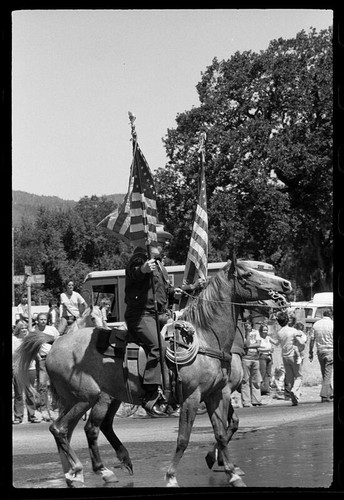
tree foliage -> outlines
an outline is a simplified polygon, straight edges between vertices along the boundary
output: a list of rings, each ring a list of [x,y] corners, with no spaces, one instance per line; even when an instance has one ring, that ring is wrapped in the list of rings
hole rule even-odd
[[[128,259],[128,248],[106,229],[97,227],[98,223],[107,215],[115,209],[116,204],[105,197],[83,197],[74,207],[67,210],[51,209],[41,206],[34,224],[29,223],[24,218],[20,227],[14,231],[14,274],[24,274],[24,265],[30,265],[34,274],[45,274],[45,285],[32,287],[32,299],[36,302],[40,300],[47,301],[53,297],[58,298],[63,289],[64,280],[71,279],[75,282],[76,288],[80,288],[87,273],[94,270],[113,269],[123,268]],[[24,291],[23,287],[16,287],[16,303]]]
[[[192,217],[197,201],[197,181],[199,162],[197,143],[201,132],[206,131],[206,174],[209,222],[210,260],[229,257],[234,248],[241,257],[264,260],[272,263],[280,273],[293,279],[308,298],[310,279],[315,283],[315,289],[332,290],[332,258],[333,242],[332,219],[332,134],[332,29],[317,33],[313,28],[307,35],[303,30],[292,40],[273,40],[266,51],[236,53],[227,61],[214,60],[204,73],[197,87],[201,106],[177,115],[177,128],[168,130],[164,141],[169,159],[168,165],[157,172],[158,208],[166,228],[176,235],[172,248],[179,262],[185,262],[192,225]]]

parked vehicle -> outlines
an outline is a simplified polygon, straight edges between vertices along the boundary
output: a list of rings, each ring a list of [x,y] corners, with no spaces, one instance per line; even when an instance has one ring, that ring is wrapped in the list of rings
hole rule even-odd
[[[302,321],[301,317],[304,317],[306,331],[309,331],[315,322],[323,317],[324,310],[329,308],[333,308],[333,292],[321,292],[323,293],[318,293],[313,296],[312,300],[308,301],[292,302],[291,304],[290,311],[292,312]]]

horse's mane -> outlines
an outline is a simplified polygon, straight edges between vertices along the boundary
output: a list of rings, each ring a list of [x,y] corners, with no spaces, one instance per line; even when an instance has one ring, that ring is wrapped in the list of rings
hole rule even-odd
[[[221,315],[223,315],[223,310],[230,307],[230,303],[228,298],[232,288],[232,281],[228,277],[229,268],[231,263],[229,261],[215,276],[211,277],[202,291],[197,298],[192,299],[192,302],[186,307],[181,316],[181,319],[192,322],[194,326],[200,328],[200,327],[209,328],[214,321],[214,318],[218,315],[221,309]]]

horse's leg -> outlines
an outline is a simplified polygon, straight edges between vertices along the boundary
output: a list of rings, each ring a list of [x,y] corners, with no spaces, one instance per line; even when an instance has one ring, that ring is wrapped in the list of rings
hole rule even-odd
[[[115,433],[113,429],[113,420],[116,413],[122,401],[117,400],[113,400],[101,424],[100,428],[102,432],[116,452],[116,454],[120,462],[122,467],[128,470],[130,475],[134,474],[133,473],[133,467],[128,451],[119,439]]]
[[[181,407],[179,421],[177,444],[176,450],[172,461],[165,476],[167,487],[178,487],[178,483],[176,477],[176,473],[177,467],[188,445],[193,425],[201,399],[199,392],[197,392],[192,394],[189,398],[185,400]]]
[[[227,431],[228,431],[229,441],[230,441],[235,433],[238,429],[239,425],[239,418],[235,412],[231,402],[230,401],[228,412],[228,423],[229,425]],[[205,458],[207,464],[210,470],[217,460],[219,466],[223,466],[223,460],[221,452],[220,453],[218,449],[217,444],[215,442],[213,450],[209,452]],[[240,472],[242,475],[242,471],[238,468],[237,468]]]
[[[85,431],[88,443],[92,463],[92,467],[94,472],[101,475],[104,481],[108,483],[118,482],[118,479],[114,472],[104,466],[99,453],[98,441],[99,431],[101,430],[115,450],[121,461],[132,471],[131,462],[127,451],[113,431],[111,432],[113,419],[117,410],[120,405],[120,401],[112,399],[109,395],[102,393],[98,401],[91,411],[85,427]]]
[[[67,485],[73,488],[83,487],[84,485],[83,467],[75,452],[70,445],[72,434],[78,422],[84,413],[90,408],[90,402],[79,402],[74,405],[61,411],[59,416],[49,427],[50,432],[52,433],[55,439],[60,457]]]
[[[233,353],[232,355],[230,375],[228,384],[231,394],[237,390],[241,391],[241,386],[243,375],[243,371],[241,357],[238,353]],[[231,440],[234,434],[237,430],[239,425],[239,419],[235,412],[233,407],[231,401],[230,402],[228,413],[228,421],[229,425],[228,429],[229,433],[229,440]],[[212,451],[208,452],[207,456],[205,458],[207,465],[211,469],[217,460],[219,466],[223,466],[223,460],[220,452],[218,451],[217,444],[215,443]],[[237,474],[244,474],[242,470],[237,466]]]
[[[227,425],[228,419],[229,407],[231,406],[230,391],[227,385],[222,392],[218,392],[208,398],[206,402],[209,416],[212,424],[218,449],[222,455],[225,472],[229,477],[229,485],[237,487],[246,486],[238,474],[236,466],[230,461],[230,456],[228,447],[228,443],[233,433]]]

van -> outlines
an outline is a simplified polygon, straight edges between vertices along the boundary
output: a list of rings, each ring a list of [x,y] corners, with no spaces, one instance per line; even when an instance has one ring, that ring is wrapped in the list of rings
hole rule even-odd
[[[323,317],[323,312],[328,309],[333,309],[333,292],[324,292],[322,293],[318,293],[313,296],[312,300],[308,301],[292,302],[290,310],[298,317],[304,315],[305,320],[306,332],[310,331],[310,330],[315,322]]]
[[[108,326],[118,326],[123,325],[126,305],[124,300],[125,294],[125,269],[120,270],[94,271],[87,274],[81,289],[81,293],[88,305],[92,304],[100,306],[101,301],[106,298],[111,303],[108,321]],[[181,287],[183,281],[185,265],[177,265],[175,266],[165,266],[172,286],[177,287]],[[244,261],[251,267],[258,270],[274,274],[274,267],[270,264],[258,261],[249,261]],[[226,262],[208,263],[208,278],[214,275],[226,265]]]

